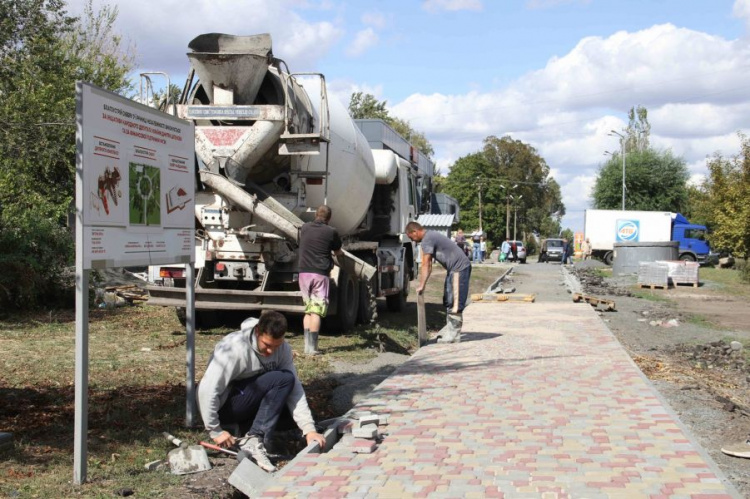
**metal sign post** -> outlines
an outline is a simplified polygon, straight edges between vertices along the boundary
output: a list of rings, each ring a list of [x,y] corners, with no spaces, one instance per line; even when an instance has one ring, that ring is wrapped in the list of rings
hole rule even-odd
[[[89,270],[117,267],[182,263],[186,265],[190,284],[194,276],[194,202],[195,188],[194,153],[194,125],[190,123],[83,82],[76,84],[77,137],[76,184],[76,300],[74,482],[78,485],[86,480],[87,468],[89,337]],[[195,424],[194,290],[188,284],[187,365],[187,424]]]

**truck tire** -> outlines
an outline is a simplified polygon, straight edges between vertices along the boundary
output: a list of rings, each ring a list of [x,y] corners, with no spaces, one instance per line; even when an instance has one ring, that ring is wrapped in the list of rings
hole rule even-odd
[[[692,254],[686,253],[681,255],[680,254],[679,260],[689,262],[694,262],[697,260],[696,259]]]
[[[195,327],[198,329],[209,329],[218,326],[220,322],[217,311],[209,310],[195,310]],[[186,326],[186,309],[183,307],[179,307],[175,309],[178,320],[182,326]]]
[[[336,297],[338,306],[336,315],[331,318],[332,327],[335,332],[342,333],[348,332],[356,323],[359,311],[359,304],[360,292],[358,280],[341,269],[336,293]]]
[[[372,281],[361,280],[359,283],[360,296],[359,294],[359,308],[357,318],[357,322],[361,324],[369,324],[374,322],[377,318],[377,302]]]
[[[387,307],[390,312],[403,312],[406,308],[407,299],[410,283],[408,276],[408,272],[404,271],[404,275],[402,289],[398,294],[387,296],[386,301]]]
[[[611,251],[607,251],[609,252],[606,252],[603,258],[603,261],[606,265],[611,266],[613,262],[614,256],[613,252]]]

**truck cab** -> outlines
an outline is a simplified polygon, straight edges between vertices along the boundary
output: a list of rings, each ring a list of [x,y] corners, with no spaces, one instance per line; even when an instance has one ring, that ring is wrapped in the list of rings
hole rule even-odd
[[[700,263],[710,263],[713,257],[710,247],[706,239],[707,231],[706,227],[702,225],[692,224],[681,214],[677,213],[673,215],[672,240],[679,242],[679,259],[686,261],[696,261]]]

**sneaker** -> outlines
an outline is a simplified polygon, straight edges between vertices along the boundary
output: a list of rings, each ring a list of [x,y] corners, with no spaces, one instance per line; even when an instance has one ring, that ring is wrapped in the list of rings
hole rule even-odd
[[[276,466],[272,464],[269,459],[262,440],[258,435],[247,435],[246,437],[241,438],[238,442],[240,449],[246,452],[255,462],[260,468],[267,472],[273,472],[277,471]]]

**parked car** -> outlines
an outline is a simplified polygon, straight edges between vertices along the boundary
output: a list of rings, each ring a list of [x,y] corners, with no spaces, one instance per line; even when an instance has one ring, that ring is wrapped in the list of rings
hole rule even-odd
[[[510,245],[516,244],[516,258],[520,263],[525,264],[527,257],[527,252],[525,247],[522,241],[509,241]],[[511,258],[512,260],[512,255]]]
[[[539,258],[539,262],[559,261],[562,262],[563,256],[563,251],[564,243],[563,239],[558,239],[546,239],[542,241],[540,254]]]

